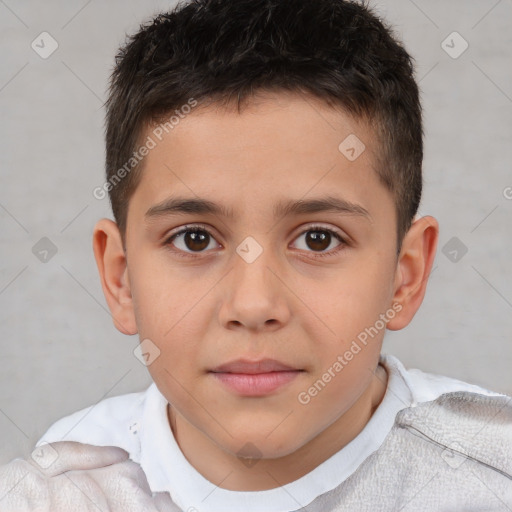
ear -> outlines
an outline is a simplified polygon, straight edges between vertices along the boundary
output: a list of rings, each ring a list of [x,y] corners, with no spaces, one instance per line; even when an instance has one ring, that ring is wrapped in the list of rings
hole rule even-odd
[[[135,320],[134,307],[129,283],[127,262],[119,229],[116,223],[108,219],[101,219],[96,223],[93,234],[93,248],[104,294],[112,316],[115,327],[121,332],[128,335],[132,335],[138,332]]]
[[[400,312],[386,324],[389,330],[399,330],[408,325],[421,305],[424,297],[428,280],[436,253],[439,231],[438,221],[434,218],[427,215],[414,221],[403,240],[396,271],[393,302],[401,305]]]

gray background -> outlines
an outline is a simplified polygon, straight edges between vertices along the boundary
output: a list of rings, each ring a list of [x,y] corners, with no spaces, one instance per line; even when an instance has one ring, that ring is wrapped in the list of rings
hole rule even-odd
[[[48,1],[44,2],[0,0],[0,113],[1,117],[0,158],[1,179],[0,206],[0,341],[0,463],[30,452],[35,442],[56,419],[108,397],[146,388],[151,381],[146,369],[132,354],[139,339],[121,335],[113,326],[100,285],[91,245],[92,228],[98,218],[111,216],[108,199],[96,200],[91,191],[103,183],[103,128],[107,81],[118,46],[150,16],[175,4],[168,1]],[[425,113],[425,190],[420,214],[433,214],[442,225],[438,253],[424,303],[408,329],[388,333],[383,350],[397,355],[407,365],[465,380],[512,395],[512,198],[512,150],[512,1],[382,0],[374,3],[381,16],[390,21],[416,60]],[[43,30],[49,32],[60,46],[49,58],[43,60],[30,46]],[[45,236],[56,246],[57,253],[42,263],[33,252],[34,246]],[[457,53],[463,42],[450,34],[456,30],[470,45],[457,59],[447,55],[442,46],[443,40]]]

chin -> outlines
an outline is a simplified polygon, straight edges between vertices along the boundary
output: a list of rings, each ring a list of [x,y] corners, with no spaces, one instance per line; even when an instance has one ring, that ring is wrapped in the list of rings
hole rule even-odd
[[[258,459],[264,458],[267,459],[276,459],[284,457],[293,453],[299,449],[302,445],[298,443],[296,435],[283,437],[272,434],[268,437],[260,432],[247,432],[242,436],[238,435],[235,439],[231,438],[227,439],[228,445],[224,444],[223,449],[232,455],[239,458]],[[290,444],[290,437],[293,437],[294,443]]]

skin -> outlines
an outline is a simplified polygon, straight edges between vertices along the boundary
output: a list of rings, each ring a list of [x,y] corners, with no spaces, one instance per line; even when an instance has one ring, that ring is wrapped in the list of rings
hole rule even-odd
[[[438,240],[438,222],[432,217],[417,218],[404,238],[399,256],[396,252],[396,215],[393,197],[378,178],[373,166],[379,147],[369,126],[309,96],[285,93],[257,95],[241,113],[214,105],[194,109],[145,157],[143,178],[129,202],[125,254],[117,225],[107,218],[97,222],[92,240],[102,285],[116,327],[123,333],[151,339],[161,353],[147,368],[168,403],[169,424],[185,457],[207,479],[225,489],[248,491],[272,489],[302,477],[342,448],[360,433],[385,395],[388,375],[378,363],[385,328],[380,330],[307,405],[299,402],[298,395],[311,387],[350,346],[353,340],[396,304],[400,309],[387,324],[388,329],[402,329],[411,321],[423,299]],[[239,358],[255,360],[267,357],[301,370],[293,380],[267,396],[243,397],[223,386],[209,370]],[[302,213],[274,218],[273,208],[280,200],[321,198],[331,195],[366,208],[368,216],[335,212]],[[203,213],[164,215],[145,220],[147,210],[172,196],[208,199],[233,210],[234,218]],[[169,237],[185,225],[200,223],[212,234],[203,245],[178,238],[169,243]],[[349,134],[356,134],[367,148],[355,161],[349,161],[337,148]],[[238,255],[235,249],[250,235],[264,250],[251,264]],[[344,244],[333,238],[319,246],[311,242],[311,234],[318,234],[317,223],[342,235]],[[248,442],[259,450],[251,464],[236,455]]]

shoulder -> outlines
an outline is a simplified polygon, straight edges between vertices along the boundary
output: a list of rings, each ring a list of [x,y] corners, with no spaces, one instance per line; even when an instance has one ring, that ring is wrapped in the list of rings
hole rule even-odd
[[[512,397],[498,394],[492,396],[469,391],[455,391],[442,394],[434,400],[417,404],[418,405],[400,411],[396,418],[396,427],[406,429],[426,442],[436,444],[452,456],[456,456],[465,459],[471,459],[512,479]]]
[[[141,422],[145,403],[150,395],[155,392],[156,385],[154,383],[144,391],[111,397],[64,417],[53,423],[35,445],[60,441],[72,441],[99,446],[118,446],[126,450],[133,457],[138,458],[139,451],[137,431]]]
[[[361,464],[355,477],[347,481],[343,488],[344,500],[354,499],[354,503],[363,495],[375,500],[378,510],[453,511],[504,510],[503,506],[512,506],[512,397],[501,395],[491,396],[470,391],[461,390],[444,393],[433,400],[404,407],[396,415],[394,425],[381,446]]]
[[[418,442],[425,442],[438,445],[439,449],[446,449],[499,471],[512,478],[512,397],[502,394],[456,379],[415,369],[406,369],[396,357],[391,355],[384,355],[381,360],[386,367],[401,375],[411,392],[411,406],[402,409],[396,416],[395,425],[398,429],[406,429],[417,438]]]

